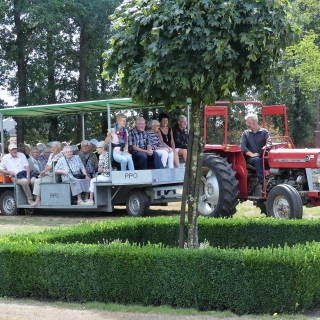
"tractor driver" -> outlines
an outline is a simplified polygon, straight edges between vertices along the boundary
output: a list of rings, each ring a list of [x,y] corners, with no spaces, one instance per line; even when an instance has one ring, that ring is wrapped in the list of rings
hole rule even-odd
[[[254,166],[256,170],[258,178],[259,183],[263,185],[264,181],[264,176],[262,162],[261,158],[263,154],[263,148],[266,144],[266,142],[269,137],[269,133],[266,129],[262,128],[258,125],[258,118],[256,114],[248,114],[245,118],[246,124],[248,128],[243,134],[241,140],[241,151],[245,154],[246,162],[250,165]]]

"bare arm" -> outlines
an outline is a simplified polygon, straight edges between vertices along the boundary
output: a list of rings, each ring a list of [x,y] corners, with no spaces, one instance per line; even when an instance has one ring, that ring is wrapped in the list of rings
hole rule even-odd
[[[171,140],[171,145],[172,149],[175,149],[175,144],[173,136],[173,132],[174,131],[170,130]]]
[[[111,129],[108,129],[108,131],[107,135],[105,139],[105,144],[109,144],[111,137],[112,131],[113,133],[113,128],[109,128]]]
[[[30,166],[25,166],[27,178],[29,181],[30,177]]]
[[[43,175],[45,172],[53,170],[52,169],[52,165],[48,165],[43,169],[44,170],[40,172],[40,175]]]
[[[10,175],[8,176],[14,177],[15,175],[15,173],[11,171],[3,169],[0,169],[0,173]]]

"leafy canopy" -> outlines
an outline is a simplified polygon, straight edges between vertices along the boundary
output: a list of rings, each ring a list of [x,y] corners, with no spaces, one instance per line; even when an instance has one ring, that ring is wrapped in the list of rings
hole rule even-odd
[[[291,14],[289,1],[275,0],[231,0],[227,1],[209,0],[126,0],[115,12],[113,16],[111,47],[104,55],[106,59],[103,75],[108,80],[118,76],[120,86],[135,99],[144,103],[157,103],[161,101],[169,105],[185,102],[186,97],[206,103],[214,102],[216,97],[225,97],[234,92],[242,93],[250,86],[260,81],[278,57],[281,49],[290,44],[296,39],[299,31]]]
[[[305,94],[309,91],[313,93],[313,94],[319,90],[320,86],[320,52],[319,48],[315,43],[318,37],[312,30],[306,34],[298,44],[288,47],[286,51],[285,59],[295,62],[292,66],[288,67],[288,71],[293,77],[297,77],[299,81],[299,86]]]

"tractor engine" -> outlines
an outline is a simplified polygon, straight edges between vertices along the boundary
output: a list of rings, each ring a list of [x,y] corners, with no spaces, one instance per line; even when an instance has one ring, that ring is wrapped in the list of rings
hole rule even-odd
[[[271,189],[280,184],[286,184],[291,186],[299,192],[304,205],[311,204],[307,194],[310,191],[316,191],[320,190],[320,149],[291,149],[281,148],[279,149],[271,149],[268,154],[269,174],[266,175],[266,183],[267,193],[269,193]]]
[[[288,169],[270,168],[269,173],[270,171],[270,174],[266,176],[266,180],[267,192],[268,192],[274,187],[277,185],[282,184],[286,184],[290,185],[296,189],[297,191],[301,191],[308,190],[308,186],[307,179],[305,171],[305,169]]]
[[[280,184],[287,184],[292,186],[298,191],[308,191],[308,186],[306,174],[304,169],[288,169],[270,168],[266,173],[265,180],[267,193],[269,193],[272,188]],[[261,190],[259,190],[259,186],[257,176],[255,172],[248,171],[248,186],[249,194],[256,196],[261,196]]]

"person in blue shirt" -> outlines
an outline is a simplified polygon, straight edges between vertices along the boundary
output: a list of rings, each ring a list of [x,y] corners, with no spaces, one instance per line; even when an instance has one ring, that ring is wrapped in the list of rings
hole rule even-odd
[[[252,113],[247,115],[245,119],[248,129],[244,131],[241,140],[241,151],[245,154],[246,162],[254,167],[255,167],[257,174],[259,183],[263,185],[264,179],[263,167],[262,163],[263,149],[266,144],[267,140],[269,137],[269,132],[265,129],[260,127],[258,123],[258,119],[257,115]]]
[[[143,170],[147,169],[148,165],[148,159],[152,160],[155,169],[162,169],[164,168],[160,158],[158,154],[152,150],[152,147],[150,143],[148,133],[145,129],[146,126],[145,119],[139,116],[136,121],[135,128],[130,131],[129,134],[128,145],[129,143],[129,150],[132,156],[134,162],[134,166],[136,170]]]

